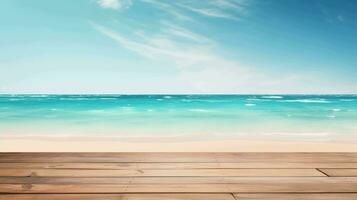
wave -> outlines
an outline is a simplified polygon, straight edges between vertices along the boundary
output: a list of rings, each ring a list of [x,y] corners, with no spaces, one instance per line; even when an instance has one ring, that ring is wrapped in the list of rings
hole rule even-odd
[[[48,97],[51,95],[30,95],[25,97],[36,98],[41,98]]]
[[[72,101],[76,101],[91,100],[97,100],[95,98],[91,98],[79,97],[73,97],[75,98],[69,97],[62,97],[64,98],[59,98],[59,100]]]
[[[116,100],[118,98],[108,97],[103,97],[98,99],[105,100]]]
[[[200,102],[215,103],[222,103],[231,102],[233,101],[225,100],[210,100],[194,99],[183,99],[180,101],[185,102]]]
[[[8,99],[8,101],[23,101],[27,99],[24,98],[12,98]]]
[[[271,99],[281,99],[285,97],[281,96],[278,96],[275,95],[271,96],[262,96],[262,98]]]
[[[331,102],[324,99],[297,99],[295,100],[279,100],[279,102],[290,102],[305,103],[329,103]]]
[[[247,103],[247,104],[244,105],[248,107],[256,106],[256,104]]]
[[[265,99],[253,98],[249,98],[245,100],[250,101],[272,101],[272,99]]]

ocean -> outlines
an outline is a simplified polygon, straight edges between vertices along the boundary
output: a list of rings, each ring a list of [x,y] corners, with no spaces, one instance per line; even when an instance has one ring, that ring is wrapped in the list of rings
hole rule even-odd
[[[110,138],[133,140],[164,138],[175,140],[203,140],[232,139],[320,141],[357,142],[357,95],[0,95],[0,137],[49,137],[54,138],[87,137]]]

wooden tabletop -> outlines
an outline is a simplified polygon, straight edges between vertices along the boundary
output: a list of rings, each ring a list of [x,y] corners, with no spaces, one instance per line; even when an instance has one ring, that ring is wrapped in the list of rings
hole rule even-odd
[[[38,200],[42,199],[59,200],[160,200],[168,199],[177,200],[276,200],[282,199],[291,200],[326,200],[357,199],[357,153],[0,153],[0,200]]]

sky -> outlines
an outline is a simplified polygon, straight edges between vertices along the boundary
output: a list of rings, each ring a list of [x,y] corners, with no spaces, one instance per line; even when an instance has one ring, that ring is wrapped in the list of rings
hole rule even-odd
[[[58,1],[37,0],[1,0],[0,7],[0,93],[7,94],[21,93],[42,94],[279,94],[320,94],[357,93],[357,1],[353,0],[172,0],[65,0]]]

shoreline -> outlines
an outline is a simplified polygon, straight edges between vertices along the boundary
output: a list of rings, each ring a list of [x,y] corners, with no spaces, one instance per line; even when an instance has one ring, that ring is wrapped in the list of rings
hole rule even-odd
[[[288,141],[258,140],[239,139],[223,140],[211,140],[201,141],[197,140],[189,141],[174,141],[168,142],[158,140],[154,141],[135,142],[114,140],[100,140],[85,138],[63,138],[59,140],[58,139],[20,138],[0,138],[0,152],[357,152],[357,145],[352,143],[322,142]]]

